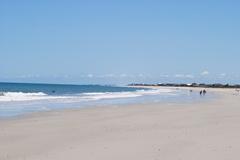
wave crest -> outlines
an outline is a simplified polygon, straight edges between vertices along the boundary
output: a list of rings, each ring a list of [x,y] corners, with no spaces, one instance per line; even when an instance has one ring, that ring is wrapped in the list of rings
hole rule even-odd
[[[42,92],[31,93],[17,92],[1,92],[0,95],[0,101],[20,101],[33,100],[42,99],[48,96],[48,95]]]
[[[131,92],[94,92],[77,94],[67,95],[49,95],[42,92],[31,93],[17,92],[0,92],[0,102],[17,101],[22,101],[41,100],[59,99],[63,99],[69,101],[84,101],[95,100],[108,99],[127,98],[131,98],[143,96],[148,95],[162,95],[160,94],[167,95],[174,95],[174,90],[170,89],[156,89],[146,90],[142,89],[144,90],[139,90]]]

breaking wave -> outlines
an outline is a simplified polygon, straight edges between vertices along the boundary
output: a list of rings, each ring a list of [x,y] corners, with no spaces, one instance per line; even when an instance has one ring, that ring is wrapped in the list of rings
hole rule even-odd
[[[141,97],[139,96],[150,95],[156,95],[160,94],[169,95],[174,95],[175,90],[169,89],[153,89],[151,90],[139,90],[130,92],[97,92],[76,94],[64,95],[55,95],[57,96],[47,94],[42,92],[31,93],[17,92],[1,92],[0,95],[0,102],[20,101],[26,101],[45,100],[62,99],[69,100],[78,101],[76,100],[83,101],[95,100],[108,99],[126,98]]]

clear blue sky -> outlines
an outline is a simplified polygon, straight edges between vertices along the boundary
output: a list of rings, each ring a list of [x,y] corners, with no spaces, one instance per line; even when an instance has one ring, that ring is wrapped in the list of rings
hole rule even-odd
[[[129,0],[110,1],[98,0],[75,1],[67,0],[41,0],[37,1],[27,0],[0,0],[0,81],[31,82],[70,83],[87,84],[85,83],[119,84],[134,82],[144,82],[148,83],[157,82],[223,82],[240,83],[240,2],[228,0],[210,1],[212,0],[193,1]]]

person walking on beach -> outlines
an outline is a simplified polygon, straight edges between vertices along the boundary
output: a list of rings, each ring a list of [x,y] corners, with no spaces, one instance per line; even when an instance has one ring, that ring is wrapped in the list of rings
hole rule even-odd
[[[205,89],[203,90],[201,90],[200,93],[201,96],[206,94],[207,92]]]
[[[203,91],[203,95],[205,95],[207,93],[205,89]]]

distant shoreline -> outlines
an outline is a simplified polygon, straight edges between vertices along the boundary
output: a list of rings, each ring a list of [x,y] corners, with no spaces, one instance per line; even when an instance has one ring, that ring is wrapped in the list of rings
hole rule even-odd
[[[216,83],[212,84],[208,84],[200,83],[201,84],[195,83],[188,84],[184,83],[163,83],[153,84],[137,83],[131,83],[133,84],[129,84],[128,86],[145,87],[145,86],[150,87],[157,87],[155,86],[164,87],[186,87],[203,88],[223,88],[240,89],[240,84],[233,85],[227,84]]]

